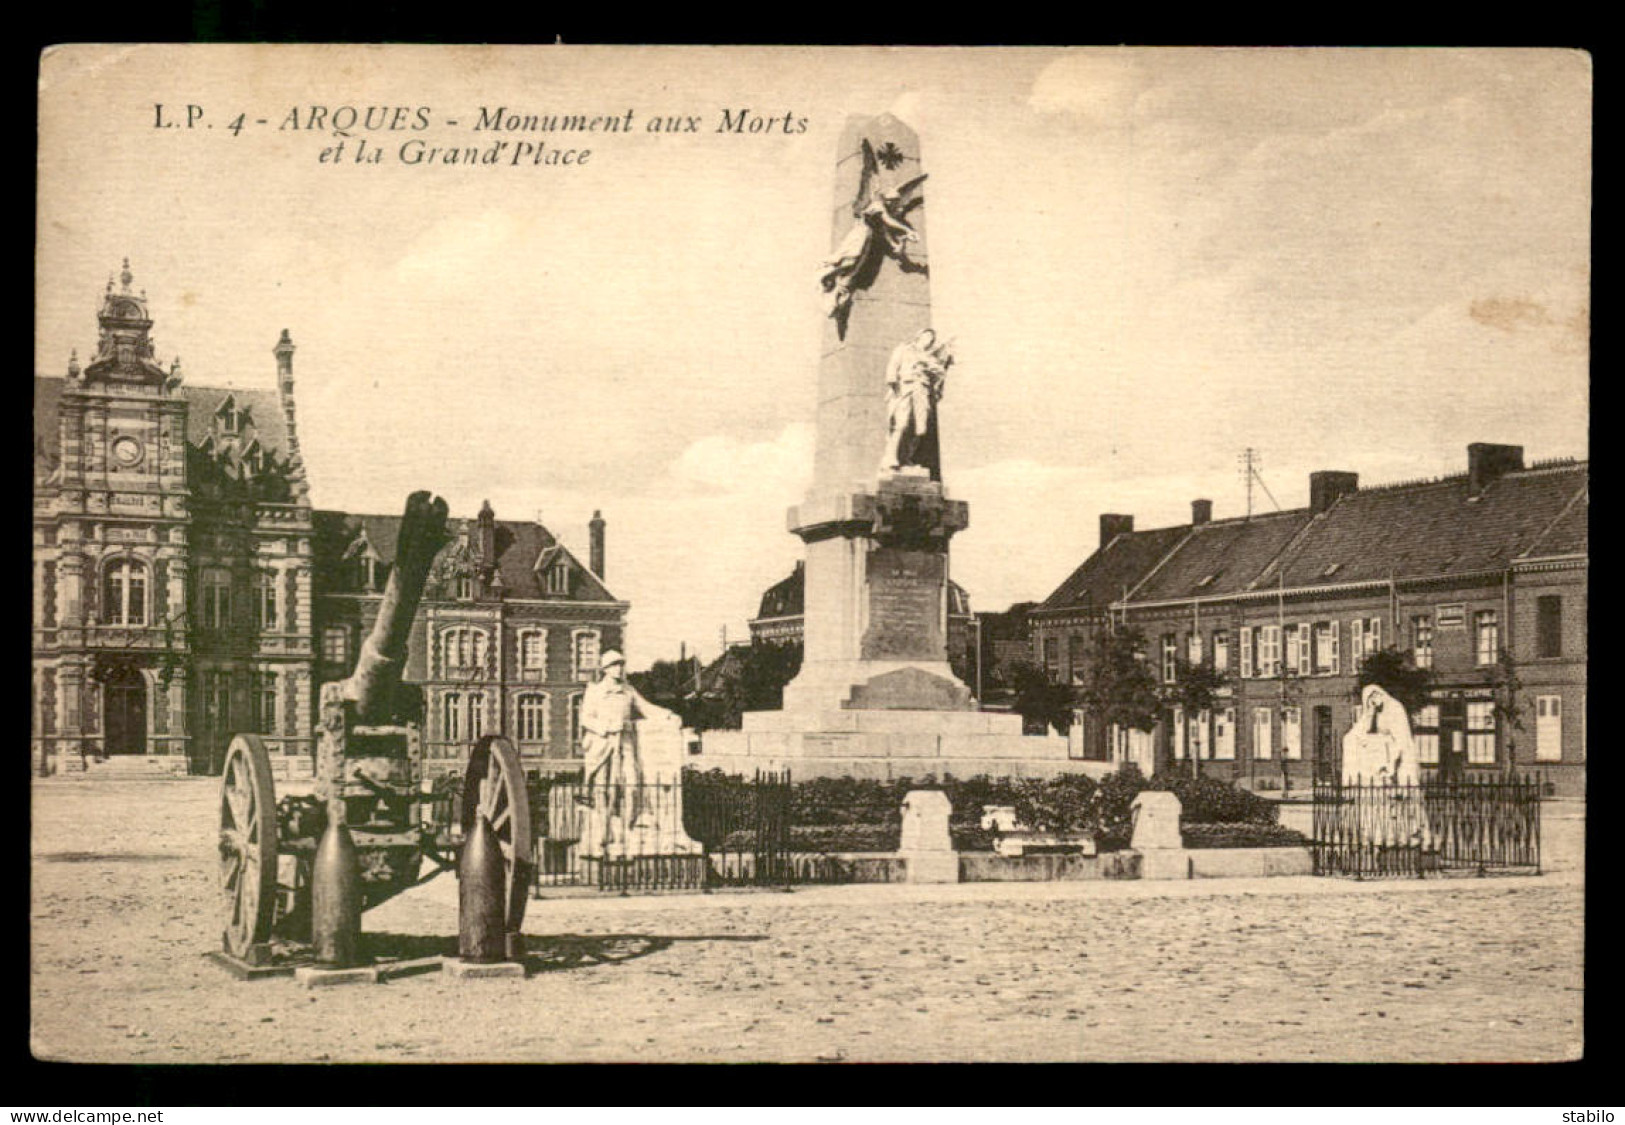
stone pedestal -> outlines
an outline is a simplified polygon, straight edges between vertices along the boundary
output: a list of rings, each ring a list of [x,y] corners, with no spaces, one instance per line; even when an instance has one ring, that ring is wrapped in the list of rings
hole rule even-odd
[[[902,825],[899,854],[906,862],[906,880],[911,883],[953,883],[959,881],[958,855],[953,851],[949,829],[950,804],[945,794],[939,790],[915,790],[907,794],[902,804]]]
[[[1149,880],[1182,880],[1191,878],[1191,865],[1185,851],[1179,829],[1180,800],[1171,792],[1147,790],[1138,794],[1131,805],[1133,824],[1131,848],[1142,857],[1141,878]]]

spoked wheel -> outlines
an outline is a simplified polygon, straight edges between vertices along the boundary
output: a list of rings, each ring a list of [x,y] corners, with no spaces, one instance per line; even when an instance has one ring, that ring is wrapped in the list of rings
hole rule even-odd
[[[252,946],[269,940],[276,910],[278,834],[275,798],[268,754],[260,737],[246,733],[233,738],[226,753],[221,784],[219,845],[224,947],[228,953],[247,960]]]
[[[504,861],[507,895],[507,929],[511,942],[520,932],[534,870],[530,816],[526,783],[519,754],[508,740],[499,736],[486,736],[478,742],[471,753],[464,781],[462,808],[463,840],[467,840],[481,812],[488,818],[499,843]]]

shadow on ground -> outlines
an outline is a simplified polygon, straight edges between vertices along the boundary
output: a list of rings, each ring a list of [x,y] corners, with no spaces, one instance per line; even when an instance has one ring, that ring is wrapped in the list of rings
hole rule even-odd
[[[560,934],[556,935],[525,935],[527,974],[563,971],[596,965],[621,963],[664,951],[682,942],[753,942],[766,940],[766,935],[689,935],[677,936],[632,934],[584,935]],[[439,957],[456,957],[458,942],[456,936],[433,936],[400,934],[385,932],[363,932],[358,950],[364,958],[377,963],[412,962]]]

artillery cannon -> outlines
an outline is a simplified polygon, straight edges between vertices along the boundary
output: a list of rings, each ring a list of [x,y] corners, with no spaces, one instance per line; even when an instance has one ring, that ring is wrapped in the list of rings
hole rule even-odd
[[[483,814],[494,831],[504,862],[507,955],[520,954],[520,931],[533,869],[531,826],[525,778],[518,753],[506,738],[487,735],[474,745],[458,791],[438,788],[424,779],[421,736],[422,694],[401,683],[408,638],[434,556],[447,542],[445,501],[417,491],[408,500],[378,615],[348,680],[323,685],[320,693],[314,795],[276,798],[268,753],[259,735],[238,733],[228,745],[221,781],[219,850],[224,952],[251,965],[267,962],[273,937],[293,944],[312,941],[312,871],[319,844],[330,823],[344,826],[353,840],[359,874],[360,909],[365,910],[456,866],[457,852]],[[434,869],[419,879],[425,856]]]

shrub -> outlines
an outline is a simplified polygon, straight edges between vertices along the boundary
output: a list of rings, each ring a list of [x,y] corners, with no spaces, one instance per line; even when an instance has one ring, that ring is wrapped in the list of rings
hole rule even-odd
[[[1015,806],[1020,822],[1034,830],[1059,833],[1091,831],[1096,823],[1095,806],[1096,782],[1085,774],[1070,775],[1020,782]]]
[[[1132,804],[1136,796],[1150,784],[1136,765],[1130,763],[1100,781],[1095,796],[1095,819],[1098,849],[1103,850],[1120,850],[1129,846],[1133,828]]]
[[[1197,778],[1163,773],[1153,778],[1148,788],[1172,792],[1181,801],[1181,824],[1247,823],[1274,824],[1278,815],[1278,808],[1275,803],[1221,780],[1207,777]]]
[[[1186,848],[1236,848],[1306,846],[1309,842],[1300,832],[1277,824],[1244,823],[1198,824],[1181,825],[1182,840]]]

